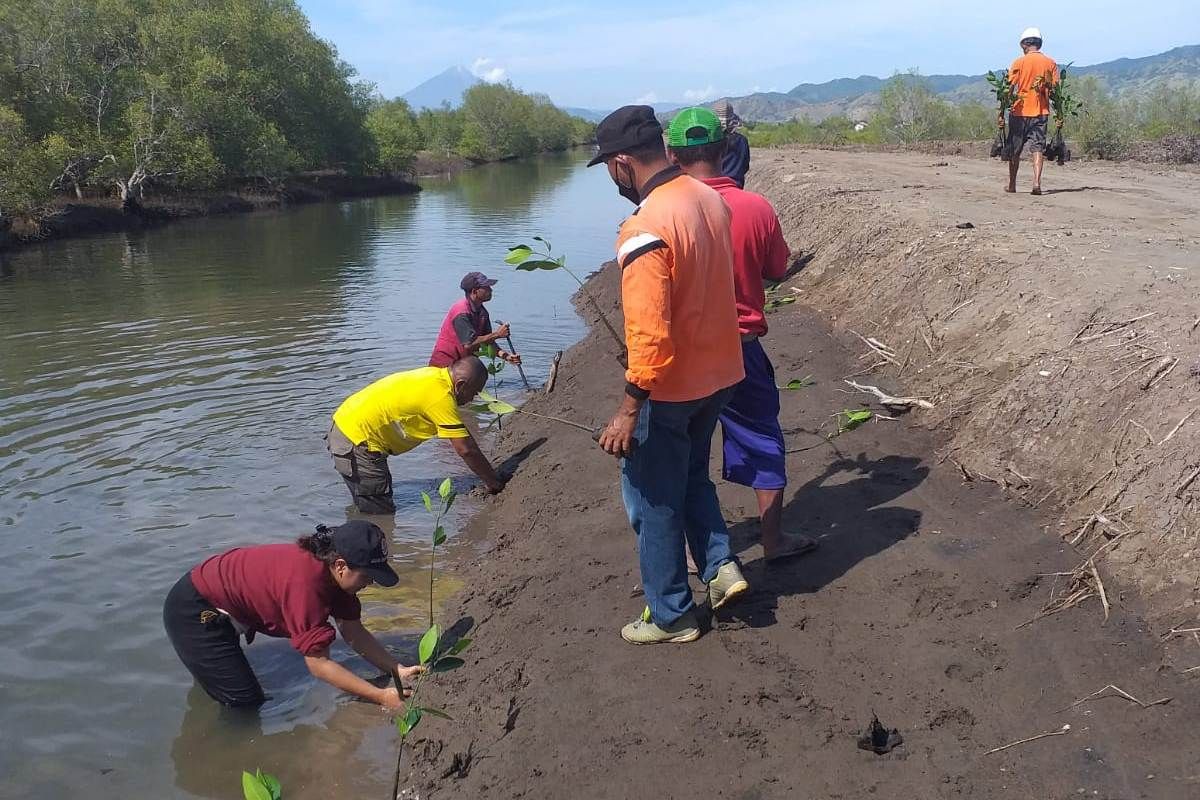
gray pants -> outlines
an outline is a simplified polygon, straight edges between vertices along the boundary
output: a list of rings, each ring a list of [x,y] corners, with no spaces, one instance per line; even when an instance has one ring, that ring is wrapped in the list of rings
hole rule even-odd
[[[395,512],[393,497],[392,479],[387,462],[387,455],[367,448],[365,444],[355,444],[346,437],[335,424],[325,436],[326,446],[333,460],[334,467],[346,483],[356,507],[361,512],[371,514],[391,514]]]

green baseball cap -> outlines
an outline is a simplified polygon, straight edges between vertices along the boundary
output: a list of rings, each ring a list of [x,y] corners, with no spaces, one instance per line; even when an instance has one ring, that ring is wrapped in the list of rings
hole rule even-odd
[[[667,135],[667,143],[669,147],[676,148],[703,145],[721,141],[724,137],[723,127],[717,115],[711,109],[699,107],[690,107],[679,111],[669,124]]]

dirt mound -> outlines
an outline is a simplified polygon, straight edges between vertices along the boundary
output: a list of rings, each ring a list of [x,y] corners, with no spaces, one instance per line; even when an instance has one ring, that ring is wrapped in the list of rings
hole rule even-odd
[[[1102,626],[1099,600],[1028,624],[1056,597],[1079,558],[1042,530],[1048,521],[1036,510],[1015,505],[1000,487],[979,479],[964,484],[959,469],[933,455],[947,435],[922,429],[918,415],[871,423],[827,445],[818,444],[837,410],[857,405],[840,379],[855,370],[861,342],[798,304],[772,315],[767,347],[782,382],[809,374],[816,383],[784,395],[781,419],[790,448],[819,447],[789,455],[784,526],[818,537],[821,547],[809,556],[769,567],[762,562],[750,492],[721,482],[717,489],[751,588],[748,598],[711,619],[698,643],[638,648],[621,642],[618,628],[642,610],[635,544],[619,499],[618,465],[580,431],[518,414],[506,425],[498,447],[515,477],[472,525],[494,548],[457,572],[469,587],[445,623],[467,616],[475,623],[467,667],[431,682],[427,698],[456,719],[422,724],[404,775],[404,797],[738,798],[961,797],[1189,797],[1195,793],[1194,756],[1187,733],[1200,703],[1191,681],[1174,670],[1158,670],[1164,655],[1134,596],[1114,597],[1110,620]],[[620,398],[623,376],[607,333],[595,326],[587,339],[564,355],[556,392],[532,400],[526,409],[599,426]],[[874,715],[899,731],[904,742],[884,756],[860,749],[857,743]],[[1141,710],[1118,698],[1071,704],[1111,682],[1145,700],[1171,696],[1172,702]],[[617,270],[611,265],[590,282],[603,307],[616,314]],[[810,261],[802,285],[836,279],[832,247]],[[988,755],[987,750],[1066,725],[1072,732]],[[892,247],[886,236],[866,233],[843,246]]]
[[[1200,179],[1183,174],[1155,173],[1127,166],[1046,167],[1047,197],[1003,195],[1000,166],[964,158],[932,164],[920,156],[873,156],[792,150],[763,153],[756,159],[751,185],[775,202],[792,246],[812,261],[791,285],[841,329],[883,343],[888,351],[859,342],[861,380],[897,393],[927,396],[936,406],[919,419],[951,437],[940,458],[960,464],[965,479],[996,483],[1015,498],[1058,513],[1051,531],[1085,554],[1101,549],[1113,568],[1152,594],[1156,611],[1176,616],[1200,598],[1197,501],[1200,497],[1200,417],[1193,417],[1200,385],[1200,325],[1194,247],[1200,243]]]

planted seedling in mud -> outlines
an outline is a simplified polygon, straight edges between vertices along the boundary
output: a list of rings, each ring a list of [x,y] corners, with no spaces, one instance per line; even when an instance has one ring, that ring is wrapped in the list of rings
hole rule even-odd
[[[986,78],[998,103],[998,124],[999,130],[992,146],[990,156],[998,157],[1003,161],[1008,161],[1011,155],[1011,149],[1008,145],[1005,133],[1005,118],[1018,98],[1018,94],[1010,81],[1009,73],[1007,69],[998,71],[988,71]]]
[[[598,302],[579,277],[566,266],[566,258],[563,254],[556,257],[552,256],[552,245],[539,235],[531,238],[540,244],[541,249],[536,249],[530,245],[522,244],[510,247],[504,260],[507,264],[515,266],[517,270],[526,271],[542,270],[547,271],[562,270],[575,280],[584,296],[598,315],[600,320],[618,346],[619,358],[623,366],[625,362],[625,345],[623,337],[618,333],[604,313]]]
[[[494,344],[488,343],[479,348],[479,353],[482,358],[486,359],[485,366],[492,380],[492,389],[494,396],[498,396],[498,389],[499,383],[498,374],[504,370],[505,363],[499,356],[499,350]],[[496,420],[497,427],[501,427],[500,415],[497,415]]]
[[[282,791],[280,782],[273,776],[258,769],[252,774],[243,770],[242,777],[242,786],[245,800],[281,800]]]
[[[500,417],[514,413],[520,413],[525,415],[556,422],[595,434],[596,430],[585,425],[555,416],[542,414],[516,407],[489,394],[482,390],[478,395],[479,402],[474,403],[468,407],[476,413],[490,413]]]
[[[827,434],[820,443],[787,451],[789,453],[795,453],[810,450],[825,444],[830,443],[839,436],[854,430],[874,418],[874,413],[868,409],[861,409],[853,410],[845,409],[832,416],[836,417],[837,425],[836,431]]]
[[[426,509],[434,518],[432,535],[429,600],[429,624],[418,645],[419,663],[427,669],[418,675],[406,704],[405,713],[394,720],[401,739],[401,745],[397,758],[392,797],[397,796],[405,742],[408,736],[426,715],[451,720],[444,710],[419,705],[420,690],[428,675],[454,670],[466,663],[459,656],[471,645],[471,638],[460,637],[449,647],[444,647],[441,630],[434,620],[435,559],[437,547],[447,541],[443,521],[456,497],[450,478],[445,478],[438,487],[436,500],[427,492],[420,493]],[[403,697],[403,690],[396,677],[397,689]]]

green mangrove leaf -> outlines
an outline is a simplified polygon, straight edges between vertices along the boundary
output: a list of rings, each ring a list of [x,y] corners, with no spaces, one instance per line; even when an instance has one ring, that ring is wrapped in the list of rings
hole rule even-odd
[[[242,772],[242,787],[245,800],[274,800],[270,791],[257,776],[246,771]]]
[[[423,491],[421,493],[422,500],[425,507],[428,512],[432,513],[432,500],[430,496],[427,492]]]
[[[445,712],[439,709],[427,708],[423,708],[422,711],[425,714],[452,721],[454,719]]]
[[[790,380],[784,385],[777,388],[787,390],[797,390],[814,385],[815,382],[810,375],[809,375],[802,378]]]
[[[435,529],[433,536],[433,543],[435,547],[442,544],[446,541],[446,534],[443,526],[438,525]]]
[[[447,477],[440,484],[438,488],[438,493],[441,499],[445,500],[452,492],[453,487],[451,479]]]
[[[520,263],[531,256],[533,252],[529,246],[522,244],[510,248],[504,260],[507,264],[516,265]]]
[[[427,664],[436,650],[440,634],[438,626],[434,623],[426,632],[422,637],[419,643],[419,659],[421,664]]]
[[[550,244],[542,237],[537,235],[535,235],[531,237],[533,240],[541,242],[548,245]]]
[[[447,653],[447,656],[455,656],[466,650],[470,645],[472,641],[470,638],[460,638],[450,649]]]
[[[556,260],[532,259],[520,263],[516,268],[521,271],[548,270],[556,270],[564,265]]]
[[[417,727],[422,717],[423,709],[415,706],[410,706],[405,715],[396,719],[397,728],[401,737],[406,737],[411,731]]]
[[[506,402],[499,400],[495,400],[488,404],[488,410],[493,413],[499,415],[504,415],[513,413],[517,411],[516,407]]]
[[[280,782],[272,774],[264,773],[258,768],[256,775],[260,781],[267,789],[271,796],[272,800],[281,800],[282,792],[282,788]]]
[[[430,668],[432,672],[437,673],[447,672],[461,667],[465,665],[465,661],[457,657],[445,656],[436,661]]]
[[[864,409],[862,410],[844,410],[838,413],[838,423],[839,433],[851,431],[859,427],[868,421],[873,417],[873,412],[869,410]]]
[[[457,492],[451,491],[444,499],[443,514],[447,513],[452,505],[457,496]]]

